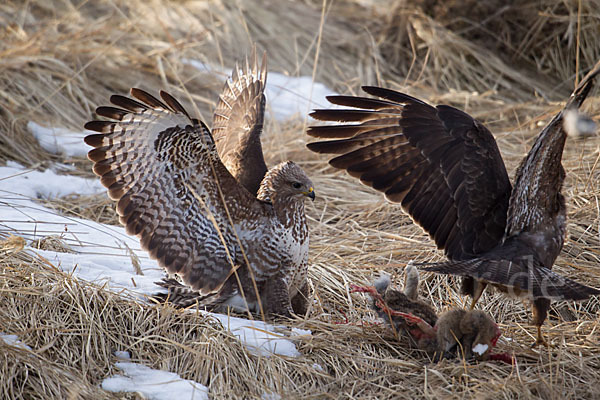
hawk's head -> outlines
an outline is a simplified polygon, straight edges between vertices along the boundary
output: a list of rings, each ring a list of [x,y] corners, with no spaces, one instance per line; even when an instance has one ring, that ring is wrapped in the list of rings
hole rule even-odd
[[[314,200],[315,198],[315,193],[312,182],[298,165],[291,161],[287,161],[279,164],[271,168],[265,176],[261,184],[258,194],[259,199],[267,201],[273,201],[276,196],[280,201],[285,199],[287,201],[294,200],[299,200],[306,196]]]

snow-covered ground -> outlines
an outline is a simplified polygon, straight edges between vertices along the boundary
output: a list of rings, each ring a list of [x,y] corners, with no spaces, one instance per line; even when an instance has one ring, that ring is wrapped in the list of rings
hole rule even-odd
[[[29,130],[38,141],[41,147],[47,151],[52,153],[69,157],[78,156],[85,156],[89,150],[89,147],[82,144],[84,137],[95,132],[84,130],[77,132],[69,130],[65,128],[53,128],[45,127],[34,122],[30,121],[27,126]]]
[[[113,392],[134,392],[139,393],[145,398],[153,400],[190,399],[199,400],[208,399],[208,388],[194,381],[182,379],[179,375],[171,372],[153,369],[143,365],[131,362],[120,361],[114,365],[123,371],[124,375],[117,375],[104,379],[100,386],[105,390]]]
[[[35,201],[37,199],[52,199],[71,194],[87,195],[105,192],[98,179],[88,179],[67,175],[73,169],[70,165],[58,164],[44,171],[29,169],[10,161],[0,168],[0,232],[23,237],[30,246],[32,241],[54,235],[59,237],[70,248],[70,252],[62,252],[27,248],[40,254],[65,272],[71,273],[79,279],[101,284],[106,283],[109,289],[121,293],[142,297],[155,293],[162,289],[153,283],[163,278],[163,270],[141,249],[137,239],[126,234],[124,228],[61,215]],[[128,362],[120,362],[115,365],[124,372],[125,376],[114,376],[106,379],[102,385],[106,390],[139,392],[152,399],[173,398],[208,398],[207,388],[195,382],[185,380],[170,372],[153,370],[145,366]],[[305,115],[310,108],[323,106],[326,102],[324,96],[333,93],[323,85],[313,82],[307,77],[295,78],[269,72],[267,89],[267,108],[276,119],[283,120],[298,114]],[[210,314],[252,351],[263,356],[277,355],[295,357],[300,356],[291,336],[310,335],[310,331],[294,329],[286,337],[285,330],[260,321],[254,321],[218,314]],[[31,121],[27,126],[45,150],[65,156],[82,156],[90,149],[82,140],[89,132],[75,132],[62,128],[45,127]],[[11,345],[29,349],[16,335],[0,334],[0,339]],[[139,259],[142,274],[136,273],[133,258]],[[207,68],[200,64],[195,64],[199,68]]]
[[[18,337],[15,335],[5,334],[0,332],[0,340],[2,340],[5,344],[26,350],[33,350],[29,346],[20,341]]]
[[[139,294],[150,294],[156,291],[155,281],[162,279],[163,273],[156,263],[142,250],[137,239],[126,234],[124,228],[62,215],[36,202],[35,199],[51,199],[74,193],[85,195],[105,192],[98,179],[89,179],[61,174],[66,168],[59,166],[41,172],[25,168],[14,162],[9,161],[5,167],[0,167],[0,231],[25,238],[29,244],[34,240],[53,235],[60,236],[74,253],[70,253],[42,250],[35,250],[64,271],[86,280],[97,283],[110,282],[110,287],[115,290],[128,289]],[[131,252],[138,256],[144,275],[137,275],[132,264]]]

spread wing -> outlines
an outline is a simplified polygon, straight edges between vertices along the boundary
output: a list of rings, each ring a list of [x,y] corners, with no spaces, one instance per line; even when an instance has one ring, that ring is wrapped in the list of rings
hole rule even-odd
[[[345,170],[365,184],[383,193],[391,202],[398,202],[417,224],[424,228],[451,260],[467,259],[491,249],[499,243],[504,233],[511,185],[496,143],[491,133],[481,124],[465,113],[452,107],[442,105],[433,107],[417,99],[395,91],[376,87],[362,87],[367,92],[378,99],[347,96],[329,96],[329,102],[355,109],[316,110],[310,115],[319,120],[349,122],[343,125],[312,126],[307,132],[310,136],[332,140],[309,143],[308,148],[314,152],[340,155],[330,160],[332,166]]]
[[[111,102],[118,107],[99,107],[96,113],[113,120],[88,122],[85,127],[101,133],[87,136],[84,141],[95,148],[88,153],[88,158],[95,163],[93,168],[112,199],[117,200],[117,212],[128,233],[138,236],[144,249],[171,273],[178,273],[186,284],[204,294],[218,291],[224,282],[234,271],[240,257],[240,250],[233,226],[254,217],[258,201],[234,179],[220,161],[208,128],[201,122],[191,119],[183,107],[167,93],[161,92],[162,101],[139,89],[132,89],[130,93],[140,101],[116,95],[111,97]]]
[[[556,115],[544,128],[537,138],[530,151],[522,161],[517,171],[514,190],[512,196],[508,213],[508,225],[507,234],[515,234],[519,232],[535,230],[539,225],[550,224],[556,213],[558,195],[561,190],[565,172],[561,164],[561,158],[567,135],[563,128],[563,115],[566,110],[579,108],[582,104],[591,90],[596,77],[600,72],[600,60],[595,65],[581,81],[570,96],[563,110]]]
[[[250,66],[247,59],[243,71],[236,64],[231,78],[227,80],[214,113],[213,128],[213,135],[219,155],[224,164],[235,178],[252,193],[256,194],[260,184],[267,170],[263,155],[260,137],[263,126],[265,103],[264,91],[266,83],[266,52],[259,67],[257,59],[255,47],[251,57],[253,66]]]

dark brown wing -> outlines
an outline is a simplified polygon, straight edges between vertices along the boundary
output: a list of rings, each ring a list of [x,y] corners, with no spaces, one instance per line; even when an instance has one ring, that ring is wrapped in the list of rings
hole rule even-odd
[[[227,80],[214,113],[213,128],[213,135],[221,160],[235,178],[255,196],[267,169],[263,155],[260,137],[263,125],[265,102],[264,92],[266,81],[266,52],[259,67],[255,47],[251,54],[252,66],[250,66],[247,59],[243,71],[236,64],[231,78]]]
[[[254,223],[253,207],[259,207],[259,202],[233,178],[220,161],[208,128],[198,120],[192,120],[180,104],[167,93],[161,92],[162,101],[139,89],[132,89],[131,94],[140,101],[120,96],[112,96],[110,101],[118,107],[99,107],[96,113],[113,121],[93,121],[86,124],[86,128],[101,133],[87,136],[84,141],[95,148],[88,153],[89,159],[95,163],[93,168],[112,199],[117,200],[117,212],[128,233],[139,237],[142,246],[163,267],[172,273],[178,273],[186,284],[205,295],[218,290],[239,264],[241,250],[234,226],[249,221]]]
[[[511,188],[507,173],[494,138],[486,128],[464,112],[448,106],[433,107],[417,99],[395,91],[376,87],[362,87],[365,91],[380,99],[345,96],[329,96],[329,101],[335,104],[356,108],[352,110],[315,110],[311,115],[318,120],[348,122],[353,124],[318,126],[311,127],[307,133],[311,136],[331,140],[307,144],[310,150],[320,153],[341,154],[329,161],[332,166],[347,170],[350,175],[357,177],[365,184],[384,193],[390,201],[399,202],[414,221],[424,228],[451,260],[467,259],[491,249],[499,243],[505,230],[506,214]]]

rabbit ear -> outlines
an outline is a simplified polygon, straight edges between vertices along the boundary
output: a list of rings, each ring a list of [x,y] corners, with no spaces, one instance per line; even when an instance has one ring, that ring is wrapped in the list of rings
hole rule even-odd
[[[373,283],[373,285],[379,294],[382,296],[384,295],[388,288],[391,283],[391,279],[389,274],[382,272],[379,278],[376,279]]]
[[[409,299],[414,300],[418,299],[418,294],[419,276],[417,268],[413,264],[412,259],[407,265],[405,269],[404,293]]]

